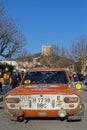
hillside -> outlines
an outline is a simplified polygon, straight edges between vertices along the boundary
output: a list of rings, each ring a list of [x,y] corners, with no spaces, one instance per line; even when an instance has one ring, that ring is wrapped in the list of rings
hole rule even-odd
[[[73,66],[74,64],[75,63],[71,60],[67,58],[55,55],[51,55],[53,54],[49,55],[45,56],[46,55],[41,55],[41,53],[36,53],[38,54],[30,55],[31,56],[17,58],[17,60],[25,62],[24,61],[32,62],[34,65],[34,67],[42,66],[41,67],[43,66],[50,67],[68,67],[66,68]]]

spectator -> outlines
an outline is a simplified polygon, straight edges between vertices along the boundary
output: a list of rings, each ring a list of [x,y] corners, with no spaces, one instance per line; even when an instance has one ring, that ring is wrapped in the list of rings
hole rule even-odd
[[[79,80],[78,74],[74,74],[74,82],[78,82]]]
[[[11,76],[12,78],[12,89],[18,86],[19,82],[18,80],[18,76],[15,69],[14,71],[13,69],[13,72]]]
[[[0,69],[0,92],[2,92],[2,85],[3,81],[2,74],[2,69]]]
[[[83,82],[85,86],[86,84],[87,86],[87,76],[86,76]]]
[[[8,66],[6,66],[5,70],[3,72],[3,82],[4,80],[3,87],[3,94],[4,94],[11,89],[11,85],[12,81],[10,70]]]
[[[79,74],[78,77],[80,82],[83,82],[85,78],[83,74]]]
[[[0,92],[2,92],[2,82],[0,80]]]
[[[21,80],[21,75],[18,71],[17,69],[16,72],[17,78],[18,86]]]
[[[24,75],[24,71],[22,71],[21,74],[21,80]]]

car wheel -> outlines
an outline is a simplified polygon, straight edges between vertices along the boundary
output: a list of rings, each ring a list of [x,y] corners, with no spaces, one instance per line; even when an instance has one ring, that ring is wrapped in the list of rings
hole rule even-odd
[[[67,118],[67,122],[79,122],[83,119],[71,119]]]
[[[24,117],[11,117],[10,120],[12,121],[23,122],[24,121]]]

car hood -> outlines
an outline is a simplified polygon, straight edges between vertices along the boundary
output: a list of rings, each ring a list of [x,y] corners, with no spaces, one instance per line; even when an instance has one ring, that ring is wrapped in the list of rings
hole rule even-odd
[[[35,84],[33,85],[28,85],[24,86],[26,85],[22,85],[18,87],[17,87],[7,93],[12,94],[42,94],[40,93],[47,94],[67,94],[76,93],[76,91],[74,87],[70,86],[67,85],[69,84],[61,84],[59,85],[60,84],[56,85],[52,84],[54,85],[50,84],[37,84],[39,85]]]

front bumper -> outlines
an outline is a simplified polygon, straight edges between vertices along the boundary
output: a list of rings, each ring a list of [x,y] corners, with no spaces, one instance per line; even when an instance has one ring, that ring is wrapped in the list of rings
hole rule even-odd
[[[68,116],[68,120],[80,120],[84,118],[85,109],[85,105],[82,103],[78,112],[74,115]]]

